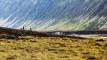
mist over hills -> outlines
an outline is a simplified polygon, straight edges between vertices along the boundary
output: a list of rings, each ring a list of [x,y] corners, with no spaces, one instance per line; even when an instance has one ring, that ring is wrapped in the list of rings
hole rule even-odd
[[[31,26],[33,30],[39,30],[37,31],[47,30],[51,30],[55,31],[59,30],[63,31],[72,30],[94,30],[105,29],[107,25],[107,0],[0,0],[0,27],[4,27],[20,29],[20,27],[21,29],[24,25],[28,30]]]

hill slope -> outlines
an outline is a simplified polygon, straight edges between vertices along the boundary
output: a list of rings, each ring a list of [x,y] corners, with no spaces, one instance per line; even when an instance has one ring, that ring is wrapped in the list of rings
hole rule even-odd
[[[106,9],[107,4],[107,0],[44,0],[26,0],[10,0],[4,1],[6,0],[1,0],[0,3],[0,26],[4,27],[15,28],[23,28],[21,27],[26,26],[26,29],[29,29],[29,27],[32,27],[32,29],[42,31],[52,30],[56,31],[61,30],[61,31],[70,30],[96,30],[104,28],[106,28],[107,22],[107,7]]]

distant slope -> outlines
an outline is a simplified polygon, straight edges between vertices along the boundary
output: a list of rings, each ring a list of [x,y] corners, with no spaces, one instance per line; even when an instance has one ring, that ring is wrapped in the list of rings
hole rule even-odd
[[[33,30],[42,31],[60,31],[77,30],[96,30],[104,28],[107,26],[107,0],[5,0],[0,0],[0,25],[1,27],[16,28],[20,29],[21,28],[24,26],[26,26],[26,29],[29,29],[31,26]]]

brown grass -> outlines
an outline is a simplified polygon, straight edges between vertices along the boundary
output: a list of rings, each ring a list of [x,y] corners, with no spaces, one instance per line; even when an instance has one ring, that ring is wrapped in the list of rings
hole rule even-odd
[[[107,60],[107,40],[105,39],[84,39],[63,37],[34,37],[28,36],[24,36],[17,39],[0,39],[0,60]]]

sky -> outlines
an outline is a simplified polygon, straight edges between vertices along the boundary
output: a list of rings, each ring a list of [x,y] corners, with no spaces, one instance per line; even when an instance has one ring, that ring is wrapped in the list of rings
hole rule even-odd
[[[0,27],[4,27],[11,28],[20,29],[24,26],[27,29],[32,28],[32,30],[39,31],[64,31],[81,30],[94,30],[105,29],[107,25],[107,0],[0,0]]]

